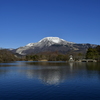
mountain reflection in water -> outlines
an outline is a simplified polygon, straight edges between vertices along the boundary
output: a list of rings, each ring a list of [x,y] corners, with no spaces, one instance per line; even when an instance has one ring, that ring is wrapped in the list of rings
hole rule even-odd
[[[16,62],[18,63],[4,64],[0,64],[0,75],[7,74],[5,73],[10,73],[13,69],[20,73],[21,74],[23,74],[27,76],[27,78],[31,79],[34,78],[38,79],[44,84],[52,85],[56,85],[63,82],[68,79],[73,78],[80,74],[81,75],[86,75],[90,77],[93,77],[94,73],[95,70],[98,77],[99,76],[100,78],[100,66],[99,68],[100,63],[74,63],[58,62]],[[9,69],[4,68],[7,67],[8,65]],[[17,68],[14,68],[15,67]]]
[[[18,62],[6,63],[0,63],[0,100],[57,100],[55,99],[60,100],[100,100],[100,63],[87,63],[83,62],[81,63],[73,62],[75,63],[61,62],[38,62],[20,61],[16,61]]]
[[[30,78],[34,78],[35,77],[41,80],[42,80],[43,83],[50,84],[50,85],[53,84],[59,84],[59,83],[64,81],[66,78],[70,76],[70,70],[71,70],[69,66],[67,69],[66,65],[62,64],[58,63],[60,64],[56,63],[52,63],[40,62],[36,62],[32,63],[26,63],[30,65],[28,68],[28,70],[20,70],[20,72],[25,74]]]
[[[89,68],[88,63],[86,68],[86,63],[74,63],[58,62],[26,62],[27,67],[28,65],[27,70],[20,69],[19,72],[22,74],[26,74],[28,78],[36,78],[42,81],[42,83],[52,85],[56,85],[62,82],[64,82],[64,80],[66,80],[70,78],[74,78],[77,74],[78,76],[79,70],[89,69],[87,68]]]

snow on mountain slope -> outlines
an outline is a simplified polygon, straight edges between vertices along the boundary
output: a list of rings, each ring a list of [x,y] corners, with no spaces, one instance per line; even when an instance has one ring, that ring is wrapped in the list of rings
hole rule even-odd
[[[42,42],[46,42],[49,41],[47,42],[59,43],[64,42],[68,43],[72,43],[74,42],[69,42],[65,40],[58,37],[45,37],[47,38],[43,38],[43,39],[39,41],[39,43]]]
[[[45,41],[43,42],[47,41],[56,43],[60,43],[62,41],[66,41],[57,37],[47,37],[45,38],[44,38],[38,42],[42,42]]]
[[[50,46],[54,44],[74,44],[76,43],[65,41],[67,40],[61,39],[58,37],[46,37],[42,39],[38,42],[36,43],[30,43],[25,46],[34,47],[40,47],[41,48],[45,46]]]
[[[25,46],[30,46],[28,47],[35,45],[35,43],[30,43]]]

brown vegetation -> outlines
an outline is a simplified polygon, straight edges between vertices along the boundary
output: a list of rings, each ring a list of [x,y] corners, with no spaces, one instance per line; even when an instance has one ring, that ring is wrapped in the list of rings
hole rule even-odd
[[[0,52],[0,62],[3,62],[14,61],[18,59],[13,55],[15,54],[13,54],[9,51],[5,49],[1,49]]]

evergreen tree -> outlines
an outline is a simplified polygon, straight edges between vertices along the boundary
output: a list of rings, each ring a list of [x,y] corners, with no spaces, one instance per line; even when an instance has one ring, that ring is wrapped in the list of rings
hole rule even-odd
[[[89,48],[86,54],[86,58],[89,59],[98,59],[98,55],[99,55],[97,50],[94,48]]]

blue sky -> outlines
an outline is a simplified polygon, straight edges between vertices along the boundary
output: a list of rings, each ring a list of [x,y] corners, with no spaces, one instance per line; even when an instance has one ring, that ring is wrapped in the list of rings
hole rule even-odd
[[[100,46],[100,0],[0,0],[0,47],[7,48],[16,48],[21,46],[25,46],[26,44],[31,43],[37,42],[41,39],[45,37],[53,36],[54,37],[59,37],[68,41],[74,42],[77,43],[84,43],[99,44]]]

